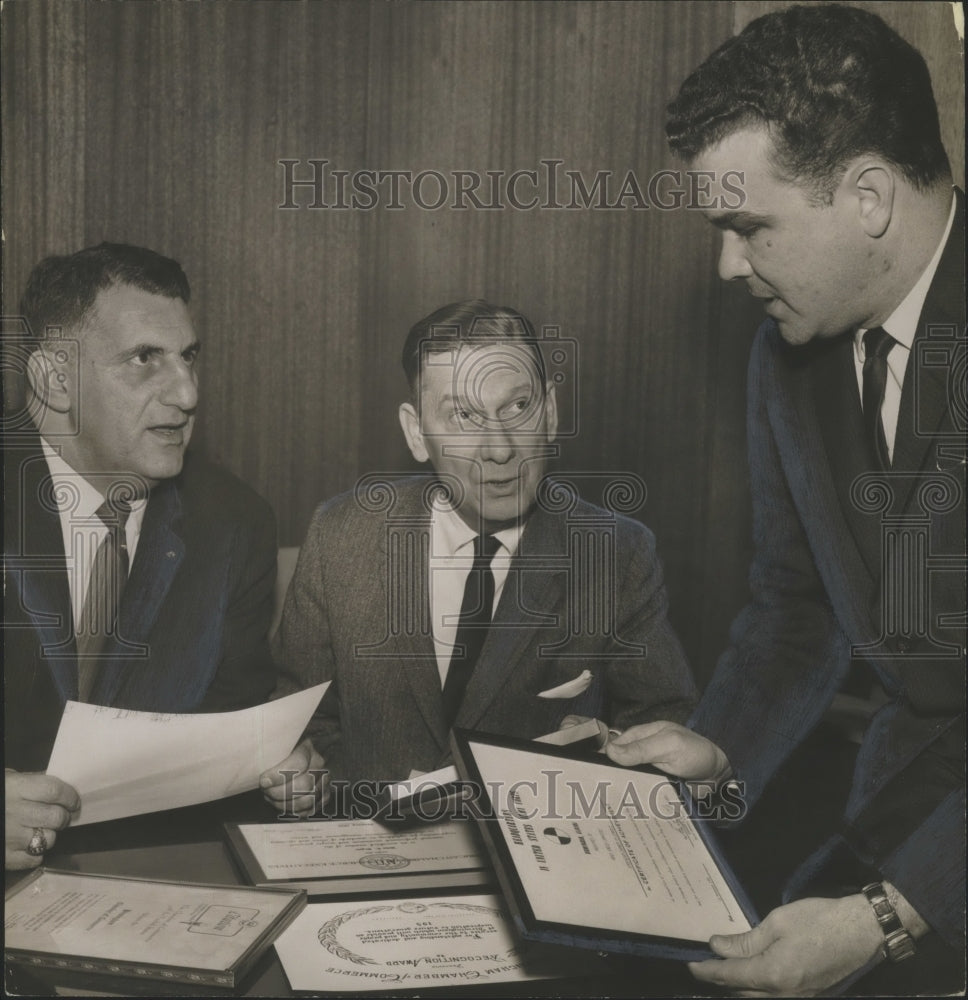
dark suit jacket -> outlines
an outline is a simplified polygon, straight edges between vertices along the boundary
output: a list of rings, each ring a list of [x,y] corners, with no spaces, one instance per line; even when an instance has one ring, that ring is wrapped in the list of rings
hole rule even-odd
[[[638,522],[583,502],[570,492],[557,491],[554,511],[537,507],[529,517],[478,662],[469,683],[455,725],[529,738],[554,730],[567,713],[597,715],[621,727],[648,720],[686,717],[695,694],[691,675],[680,646],[666,619],[667,599],[651,533]],[[280,636],[281,694],[327,680],[333,682],[310,729],[334,777],[351,781],[407,778],[411,770],[432,771],[449,761],[448,734],[433,643],[428,597],[430,525],[425,493],[433,478],[399,479],[381,491],[360,489],[322,504],[313,518],[287,597]],[[596,679],[586,694],[567,700],[538,698],[539,693],[577,677],[587,667]],[[569,581],[576,583],[585,610],[569,607]],[[583,551],[587,557],[576,571],[574,562]]]
[[[731,641],[699,705],[691,725],[723,747],[753,802],[788,755],[819,722],[848,673],[852,654],[871,667],[891,699],[871,719],[859,751],[843,831],[855,856],[892,882],[947,941],[963,946],[964,922],[965,447],[964,414],[965,314],[964,205],[960,192],[952,232],[924,306],[904,382],[893,467],[888,474],[870,474],[849,335],[801,348],[788,348],[770,320],[757,333],[749,369],[748,426],[756,552],[751,572],[752,602],[734,623]],[[787,895],[800,893],[846,845],[836,834],[793,878]],[[898,594],[914,617],[896,616]]]
[[[160,483],[150,495],[136,552],[120,606],[118,633],[105,650],[90,701],[121,708],[165,712],[225,711],[261,703],[271,694],[273,678],[267,633],[271,616],[276,560],[275,520],[267,503],[234,477],[189,454],[180,477]],[[77,699],[76,651],[62,534],[56,509],[50,502],[48,466],[35,435],[21,442],[6,441],[4,569],[5,752],[7,766],[20,770],[45,769],[66,699]]]

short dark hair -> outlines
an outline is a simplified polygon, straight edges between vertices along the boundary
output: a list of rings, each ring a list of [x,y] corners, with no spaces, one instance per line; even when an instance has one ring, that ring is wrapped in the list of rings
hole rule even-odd
[[[484,343],[506,340],[518,342],[530,351],[534,359],[541,392],[545,392],[546,374],[545,363],[533,325],[524,315],[509,307],[493,305],[482,299],[474,299],[445,305],[419,321],[410,329],[403,348],[402,363],[412,395],[416,398],[421,369],[427,354],[450,353],[463,341]]]
[[[666,132],[671,149],[689,161],[740,128],[763,124],[770,129],[778,169],[792,181],[805,181],[820,197],[829,199],[844,167],[853,157],[874,153],[898,167],[909,183],[922,190],[950,175],[950,166],[941,139],[938,115],[927,66],[920,53],[873,13],[849,6],[831,4],[814,6],[796,6],[759,17],[709,56],[683,83],[675,100],[669,105]]]
[[[71,255],[47,257],[33,268],[21,301],[21,314],[25,317],[34,338],[44,341],[50,328],[79,329],[87,319],[99,292],[115,285],[130,285],[153,294],[190,301],[190,286],[184,271],[176,261],[148,249],[131,245],[104,242],[97,246],[85,248]]]

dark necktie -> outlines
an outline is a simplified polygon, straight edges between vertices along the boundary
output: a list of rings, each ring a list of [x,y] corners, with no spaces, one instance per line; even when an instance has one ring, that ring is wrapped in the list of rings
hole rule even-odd
[[[887,355],[897,342],[884,329],[877,327],[866,331],[863,337],[865,349],[865,360],[863,366],[863,387],[862,402],[866,435],[879,469],[883,471],[890,469],[891,463],[881,417],[881,408],[884,400],[888,374]]]
[[[452,726],[462,702],[467,685],[483,646],[491,619],[495,585],[491,562],[501,544],[495,537],[479,535],[474,540],[474,562],[466,580],[456,636],[456,644],[448,669],[443,689],[444,713],[448,726]]]
[[[78,687],[80,701],[87,701],[96,679],[100,656],[110,635],[114,635],[121,594],[127,579],[129,565],[125,529],[130,507],[126,504],[110,505],[106,502],[97,509],[96,514],[109,530],[95,554],[80,621],[76,630],[78,662]]]

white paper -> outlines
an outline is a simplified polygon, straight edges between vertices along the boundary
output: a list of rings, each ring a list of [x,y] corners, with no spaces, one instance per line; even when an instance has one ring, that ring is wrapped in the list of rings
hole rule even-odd
[[[325,822],[243,824],[238,827],[267,879],[333,878],[401,872],[416,873],[465,868],[480,869],[484,863],[479,853],[471,823],[458,821],[421,826],[414,830],[392,831],[371,820],[334,820]]]
[[[411,772],[409,779],[389,786],[388,791],[392,800],[408,797],[430,789],[459,781],[460,777],[456,766],[450,765],[431,772]],[[534,738],[532,742],[563,746],[592,737],[599,737],[604,745],[608,739],[608,731],[606,726],[597,719],[589,719],[584,722]]]
[[[502,836],[537,920],[623,932],[705,942],[712,934],[735,934],[750,930],[749,922],[695,826],[687,815],[671,782],[660,776],[575,760],[560,760],[522,749],[501,747],[470,741],[470,748],[499,821],[494,835]]]
[[[81,810],[71,824],[76,826],[205,802],[256,789],[262,772],[284,760],[295,747],[327,687],[326,683],[250,709],[223,713],[176,714],[148,713],[67,701],[47,771],[73,786],[81,798]]]
[[[310,904],[274,944],[293,990],[323,992],[411,989],[519,981],[592,973],[595,960],[588,955],[523,943],[513,935],[499,899],[485,894],[366,902]]]

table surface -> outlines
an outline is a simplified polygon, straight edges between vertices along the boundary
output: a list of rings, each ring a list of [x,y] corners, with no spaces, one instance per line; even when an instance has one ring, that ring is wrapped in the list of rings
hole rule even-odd
[[[48,867],[80,872],[235,885],[244,882],[224,840],[224,822],[270,822],[273,817],[257,792],[197,807],[66,830],[44,862]],[[423,994],[511,997],[518,996],[583,996],[616,997],[711,995],[690,976],[683,963],[612,956],[606,960],[613,972],[584,979],[425,990]],[[161,984],[57,974],[9,966],[5,971],[7,992],[13,995],[175,995],[158,993]],[[236,995],[266,997],[294,996],[274,949],[269,950],[242,983]],[[7,889],[24,875],[9,872],[6,879]],[[369,993],[365,996],[397,996],[406,995]],[[189,986],[176,995],[192,995]],[[213,995],[208,987],[202,995]]]

